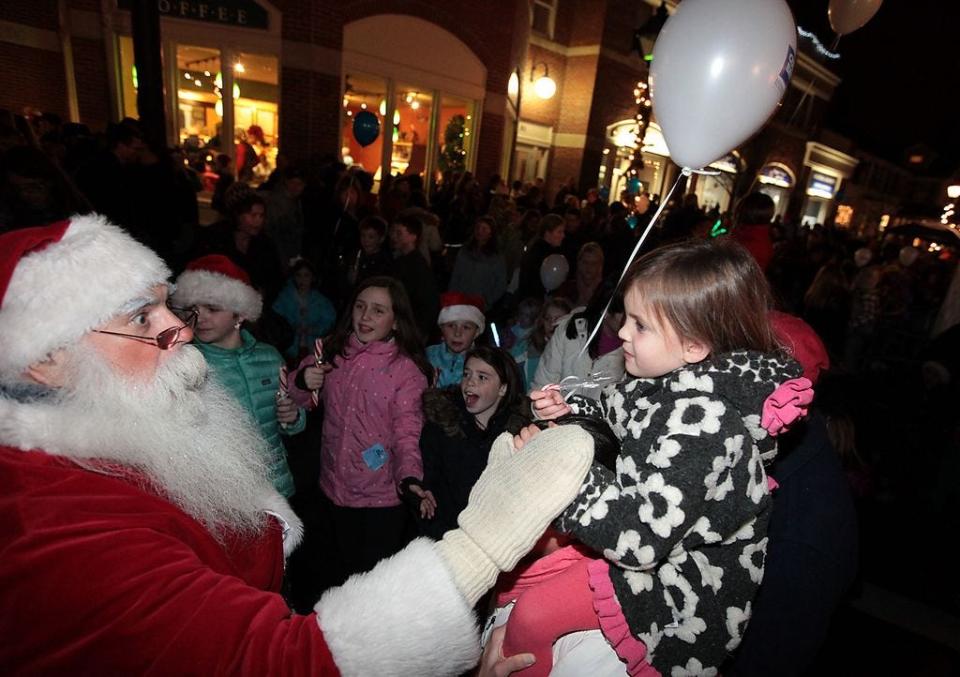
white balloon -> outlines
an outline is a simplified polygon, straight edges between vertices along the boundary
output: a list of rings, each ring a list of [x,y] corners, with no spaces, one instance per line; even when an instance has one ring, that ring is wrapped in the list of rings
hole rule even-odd
[[[665,24],[655,44],[650,79],[654,112],[674,162],[683,167],[701,168],[722,157],[753,135],[773,113],[787,89],[796,59],[796,28],[791,11],[783,0],[684,0]]]
[[[569,263],[563,254],[551,254],[544,259],[541,265],[540,272],[541,281],[544,287],[548,292],[557,289],[565,282],[569,273]]]
[[[832,28],[839,35],[846,35],[862,27],[876,14],[884,0],[830,0],[828,7],[828,17]]]
[[[898,259],[902,266],[909,267],[916,261],[919,256],[919,250],[911,246],[905,246],[899,250]]]

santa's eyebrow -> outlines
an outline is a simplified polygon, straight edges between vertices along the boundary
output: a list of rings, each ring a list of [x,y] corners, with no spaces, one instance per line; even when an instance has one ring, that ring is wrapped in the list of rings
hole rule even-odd
[[[161,295],[157,293],[150,294],[141,296],[131,299],[122,306],[120,310],[120,314],[124,314],[140,312],[152,306],[161,305],[163,302],[160,297]]]

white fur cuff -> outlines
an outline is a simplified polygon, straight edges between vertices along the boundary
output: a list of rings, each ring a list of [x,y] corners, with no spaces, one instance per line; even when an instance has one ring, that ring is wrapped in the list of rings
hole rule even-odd
[[[372,675],[458,675],[476,664],[480,655],[479,635],[473,612],[458,590],[432,542],[427,539],[417,539],[395,556],[381,562],[370,572],[353,576],[341,587],[329,590],[315,606],[318,622],[341,674],[345,677],[366,677]]]

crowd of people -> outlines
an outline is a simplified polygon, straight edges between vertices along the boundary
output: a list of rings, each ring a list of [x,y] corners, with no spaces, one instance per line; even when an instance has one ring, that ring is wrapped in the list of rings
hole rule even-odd
[[[0,115],[0,235],[4,240],[0,314],[0,415],[5,471],[3,544],[0,584],[24,618],[5,629],[19,644],[0,653],[0,665],[43,671],[71,665],[117,671],[174,670],[194,661],[212,671],[269,671],[279,665],[354,674],[459,674],[480,660],[475,620],[506,626],[490,644],[479,674],[685,674],[795,674],[810,666],[856,570],[857,528],[848,476],[861,469],[843,439],[844,410],[810,388],[830,390],[831,375],[883,369],[893,355],[929,353],[933,385],[956,388],[955,351],[926,344],[956,264],[893,239],[866,243],[835,227],[788,228],[774,221],[774,202],[762,192],[748,194],[731,215],[707,214],[690,195],[668,208],[640,259],[619,280],[628,253],[656,208],[656,198],[629,195],[608,205],[596,187],[582,193],[570,179],[549,202],[543,186],[448,172],[427,191],[420,175],[374,178],[331,157],[293,163],[281,155],[269,177],[222,170],[211,201],[220,218],[201,225],[197,181],[182,153],[149,148],[137,121],[126,119],[97,136],[80,126]],[[63,601],[70,620],[51,625],[47,615]],[[716,238],[715,220],[727,221],[729,237]]]

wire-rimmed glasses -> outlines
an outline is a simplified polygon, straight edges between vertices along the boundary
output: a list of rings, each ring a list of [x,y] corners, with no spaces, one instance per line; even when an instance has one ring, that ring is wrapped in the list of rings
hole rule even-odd
[[[198,318],[198,311],[194,308],[180,308],[169,306],[167,308],[183,321],[184,325],[171,327],[160,332],[154,337],[142,336],[104,330],[92,330],[96,333],[127,338],[154,345],[161,350],[168,350],[181,341],[179,339],[182,330],[187,328],[194,329]]]

